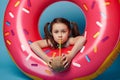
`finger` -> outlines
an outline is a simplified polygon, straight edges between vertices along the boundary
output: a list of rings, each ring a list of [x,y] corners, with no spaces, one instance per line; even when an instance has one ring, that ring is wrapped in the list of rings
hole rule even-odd
[[[68,63],[68,60],[67,59],[63,61],[63,65],[66,65],[64,64]]]
[[[62,57],[66,56],[64,55],[66,54],[62,54]]]
[[[51,60],[49,63],[48,61],[48,65],[51,69],[52,67],[51,62],[52,64]]]
[[[63,55],[61,60],[63,61],[66,60],[66,56],[64,55]]]
[[[66,59],[65,55],[64,58],[63,56],[61,60],[63,61],[67,60]]]
[[[66,54],[62,53],[62,57],[63,56]]]
[[[51,68],[53,67],[49,64],[47,65]]]
[[[65,68],[70,64],[67,62],[64,67]]]

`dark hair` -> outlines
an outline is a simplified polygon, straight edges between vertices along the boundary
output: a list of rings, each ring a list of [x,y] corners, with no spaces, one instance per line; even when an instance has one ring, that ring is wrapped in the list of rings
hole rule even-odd
[[[52,28],[55,23],[62,23],[66,25],[67,25],[67,26],[69,30],[70,32],[71,30],[71,36],[74,37],[81,35],[80,34],[78,27],[78,26],[75,22],[71,22],[64,18],[55,18],[51,23],[47,22],[44,27],[45,38],[47,41],[48,44],[48,38],[50,40],[53,46],[53,48],[58,48],[58,43],[54,41],[56,40],[53,39],[52,32]]]

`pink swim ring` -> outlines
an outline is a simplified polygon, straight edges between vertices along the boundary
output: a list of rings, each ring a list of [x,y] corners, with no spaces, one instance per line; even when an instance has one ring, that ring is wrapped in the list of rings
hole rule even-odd
[[[120,23],[119,25],[120,17],[120,10],[119,12],[120,6],[120,0],[107,0],[109,1],[103,0],[52,0],[10,0],[6,9],[5,15],[4,18],[4,26],[3,28],[4,40],[9,53],[16,64],[25,74],[32,78],[36,80],[42,79],[47,80],[82,80],[82,79],[86,80],[95,78],[97,76],[103,72],[111,63],[116,57],[119,52],[120,46],[120,32]],[[81,49],[73,60],[69,69],[68,70],[61,73],[55,73],[51,71],[44,61],[34,54],[30,48],[29,44],[33,41],[37,40],[42,39],[39,34],[38,27],[38,21],[41,14],[46,8],[47,7],[52,4],[60,1],[66,1],[74,3],[80,7],[84,13],[86,17],[86,26],[85,35],[87,39],[87,42],[82,49]],[[59,50],[52,50],[48,48],[44,49],[44,51],[50,55],[54,55],[52,54],[57,51]],[[62,50],[63,52],[68,51],[72,48],[70,47],[69,47]]]

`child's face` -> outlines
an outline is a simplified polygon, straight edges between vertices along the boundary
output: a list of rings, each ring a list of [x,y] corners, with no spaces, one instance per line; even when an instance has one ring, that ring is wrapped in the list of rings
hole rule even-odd
[[[67,26],[68,25],[66,25],[62,23],[55,23],[52,27],[52,34],[54,39],[58,44],[61,39],[63,44],[65,42],[68,40],[68,39],[70,32]]]

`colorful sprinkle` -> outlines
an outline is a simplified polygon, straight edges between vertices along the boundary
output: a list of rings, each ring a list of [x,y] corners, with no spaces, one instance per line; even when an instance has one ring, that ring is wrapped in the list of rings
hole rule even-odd
[[[88,11],[88,8],[86,4],[84,2],[83,6],[86,11]]]
[[[107,36],[101,40],[103,41],[101,42],[104,42],[109,39],[109,36]]]
[[[92,3],[91,9],[93,9],[95,5],[96,2],[94,0]]]
[[[83,52],[85,48],[85,47],[84,45],[80,51],[82,54]]]
[[[27,50],[26,49],[24,45],[21,45],[22,52],[23,51]]]
[[[15,34],[13,30],[11,30],[11,33],[14,37]]]
[[[8,21],[6,21],[6,25],[9,26],[12,24]]]
[[[51,71],[49,70],[45,70],[46,73],[51,74]]]
[[[105,3],[106,6],[110,5],[110,3],[111,2],[107,1]]]
[[[85,57],[88,62],[90,62],[91,61],[88,55],[85,56]]]
[[[29,32],[25,29],[23,29],[24,33],[24,34],[29,35]]]
[[[73,66],[77,67],[81,67],[82,66],[78,63],[74,62],[73,63],[72,62]]]
[[[94,49],[94,53],[98,52],[97,51],[97,46],[95,46]]]
[[[100,27],[102,27],[103,26],[101,22],[97,21],[96,20],[96,24]]]
[[[46,50],[44,51],[46,54],[50,52],[50,50]]]
[[[106,18],[106,15],[102,12],[100,13],[103,18]]]
[[[95,35],[93,37],[93,38],[97,38],[99,36],[100,32],[99,32],[95,33]]]
[[[28,40],[28,44],[31,44],[33,42],[30,40]]]
[[[11,34],[9,32],[5,32],[5,36],[9,36]]]
[[[37,67],[39,65],[37,64],[31,64],[31,66],[33,66]]]
[[[29,7],[31,7],[31,3],[30,0],[27,0],[27,3]]]
[[[56,55],[56,52],[53,52],[52,58],[53,57],[57,56]]]
[[[6,43],[9,45],[11,45],[11,41],[10,40],[6,40]]]
[[[12,12],[9,12],[10,17],[13,18],[14,18],[14,16]]]
[[[29,54],[26,58],[26,61],[28,61],[32,55],[33,54]]]
[[[30,14],[29,13],[31,12],[27,9],[25,8],[21,9],[26,13]]]
[[[20,1],[17,1],[14,6],[15,7],[17,7],[20,3]]]

